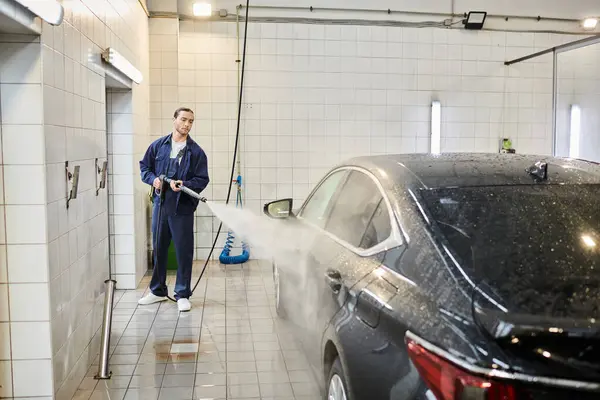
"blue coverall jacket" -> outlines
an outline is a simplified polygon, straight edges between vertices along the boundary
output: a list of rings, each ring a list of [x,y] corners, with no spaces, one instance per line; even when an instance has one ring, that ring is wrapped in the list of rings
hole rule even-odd
[[[201,147],[188,135],[184,154],[179,167],[179,177],[185,187],[200,193],[206,188],[209,182],[208,165],[207,156]],[[140,163],[141,178],[143,182],[152,186],[155,179],[161,175],[166,173],[170,160],[172,133],[154,141],[149,147]],[[198,206],[199,200],[187,195],[181,192],[177,192],[176,207],[175,213],[178,215],[186,215],[193,214]],[[154,192],[154,202],[158,200],[158,195]]]

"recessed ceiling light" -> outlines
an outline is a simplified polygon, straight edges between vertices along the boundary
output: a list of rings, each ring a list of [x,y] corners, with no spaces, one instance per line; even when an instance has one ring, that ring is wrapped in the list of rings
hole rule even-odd
[[[211,4],[207,3],[194,3],[193,6],[193,14],[196,16],[211,16],[212,14],[212,8]]]
[[[595,29],[598,23],[598,19],[596,18],[588,18],[583,21],[583,28],[586,29],[591,30]]]

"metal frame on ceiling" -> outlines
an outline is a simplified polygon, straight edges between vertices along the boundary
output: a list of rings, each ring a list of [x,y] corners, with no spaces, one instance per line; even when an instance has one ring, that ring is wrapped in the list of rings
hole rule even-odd
[[[600,43],[600,35],[594,35],[589,37],[560,45],[554,47],[512,60],[506,61],[503,65],[508,66],[539,57],[551,53],[553,58],[552,95],[553,93],[552,102],[552,154],[556,155],[557,128],[558,88],[558,54]]]
[[[555,53],[559,53],[567,51],[586,46],[600,42],[600,35],[595,35],[586,38],[567,43],[560,45],[525,56],[515,59],[507,61],[504,64],[507,66],[531,59],[536,58],[540,56],[554,52]]]

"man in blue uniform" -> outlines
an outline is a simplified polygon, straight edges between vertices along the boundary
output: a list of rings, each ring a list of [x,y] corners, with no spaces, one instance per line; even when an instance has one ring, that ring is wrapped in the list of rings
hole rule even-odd
[[[194,213],[200,201],[181,193],[181,185],[200,193],[205,189],[209,182],[207,157],[204,151],[189,135],[194,119],[193,111],[187,108],[178,108],[174,114],[173,132],[153,142],[149,147],[140,163],[141,179],[147,184],[153,186],[153,208],[152,225],[154,256],[154,267],[149,294],[139,300],[139,305],[147,305],[166,300],[168,293],[166,282],[166,268],[169,246],[172,238],[174,243],[178,265],[175,293],[179,311],[188,311],[192,308],[189,299],[191,295],[191,280],[194,251],[194,234],[193,229]],[[158,214],[161,190],[165,190],[160,220]],[[170,185],[162,185],[161,174],[172,179]]]

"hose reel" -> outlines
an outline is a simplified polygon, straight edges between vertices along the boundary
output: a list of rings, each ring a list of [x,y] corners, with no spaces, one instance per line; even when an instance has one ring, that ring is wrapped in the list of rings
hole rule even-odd
[[[234,256],[230,255],[235,239],[235,235],[233,231],[229,229],[227,238],[223,249],[219,257],[219,261],[223,264],[241,264],[246,262],[249,260],[250,254],[249,246],[246,242],[242,241],[242,253],[238,255]],[[236,207],[243,208],[242,193],[242,179],[241,175],[238,175],[237,179],[234,181],[237,186]]]

